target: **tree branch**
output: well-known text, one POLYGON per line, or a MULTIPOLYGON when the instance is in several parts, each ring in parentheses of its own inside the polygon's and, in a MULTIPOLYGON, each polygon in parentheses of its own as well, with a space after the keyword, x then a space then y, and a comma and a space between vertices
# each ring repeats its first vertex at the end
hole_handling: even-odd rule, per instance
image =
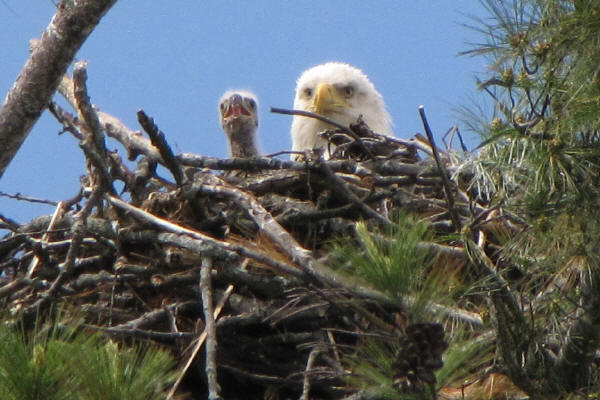
POLYGON ((203 260, 200 272, 200 287, 205 321, 206 343, 206 367, 205 367, 208 385, 208 400, 216 400, 221 398, 220 393, 221 389, 218 383, 217 376, 217 363, 216 359, 217 345, 215 319, 214 315, 213 298, 211 279, 211 272, 213 265, 212 258, 208 257, 203 260))
POLYGON ((82 0, 77 2, 62 1, 58 6, 58 11, 43 34, 39 44, 34 49, 12 88, 8 93, 0 110, 0 165, 0 178, 29 133, 31 129, 49 103, 63 75, 72 61, 76 53, 103 16, 117 0, 82 0))
POLYGON ((433 135, 425 115, 424 106, 420 105, 419 108, 419 112, 428 138, 430 143, 432 152, 441 176, 448 207, 448 211, 452 220, 456 232, 460 231, 462 227, 460 218, 455 208, 454 195, 448 177, 448 173, 444 165, 441 161, 435 143, 433 135))

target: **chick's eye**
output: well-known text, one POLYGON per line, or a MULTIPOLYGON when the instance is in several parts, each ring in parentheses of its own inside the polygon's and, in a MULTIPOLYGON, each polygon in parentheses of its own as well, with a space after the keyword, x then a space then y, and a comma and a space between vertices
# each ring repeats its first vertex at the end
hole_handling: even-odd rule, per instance
POLYGON ((311 97, 312 95, 312 89, 310 88, 305 88, 303 91, 304 95, 307 97, 311 97))
POLYGON ((350 96, 351 98, 354 93, 354 88, 351 86, 345 86, 343 89, 344 95, 349 98, 350 96))
POLYGON ((251 109, 256 109, 256 102, 252 99, 248 99, 248 103, 251 109))
POLYGON ((220 103, 220 109, 222 112, 225 111, 226 105, 225 107, 225 103, 220 103))

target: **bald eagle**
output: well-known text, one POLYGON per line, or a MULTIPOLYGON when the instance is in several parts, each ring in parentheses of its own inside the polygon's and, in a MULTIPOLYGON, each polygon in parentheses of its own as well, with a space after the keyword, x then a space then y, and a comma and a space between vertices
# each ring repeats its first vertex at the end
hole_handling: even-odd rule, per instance
MULTIPOLYGON (((377 133, 392 136, 392 123, 381 95, 363 72, 359 69, 348 64, 337 62, 329 62, 311 68, 302 73, 297 82, 294 104, 294 109, 313 112, 324 116, 340 124, 347 125, 356 121, 360 114, 371 129, 377 133)), ((325 157, 329 159, 326 140, 318 136, 318 133, 334 127, 326 123, 312 118, 295 115, 293 119, 291 130, 292 142, 292 150, 299 152, 316 148, 326 148, 325 157)), ((296 160, 302 159, 301 155, 293 154, 291 159, 296 160)))
POLYGON ((231 157, 256 157, 260 156, 256 142, 256 133, 258 125, 258 101, 256 96, 252 93, 240 90, 229 90, 220 98, 218 107, 221 125, 228 138, 229 144, 229 152, 231 157))

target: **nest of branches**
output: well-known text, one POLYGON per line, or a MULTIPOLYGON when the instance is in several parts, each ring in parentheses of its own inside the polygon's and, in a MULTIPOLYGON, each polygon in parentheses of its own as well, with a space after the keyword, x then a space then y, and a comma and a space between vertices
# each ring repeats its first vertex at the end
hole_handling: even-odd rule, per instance
MULTIPOLYGON (((266 157, 253 159, 218 159, 192 154, 173 154, 160 130, 141 110, 137 116, 149 138, 128 129, 113 117, 93 108, 85 91, 85 63, 76 64, 72 78, 64 77, 59 90, 77 113, 76 117, 53 103, 49 108, 67 132, 78 138, 86 157, 88 174, 82 179, 80 195, 60 203, 53 215, 40 217, 26 224, 10 226, 12 232, 0 241, 1 280, 0 298, 13 315, 36 316, 53 305, 81 311, 88 327, 115 337, 149 340, 169 346, 180 359, 184 372, 172 391, 203 399, 207 391, 229 399, 276 398, 368 398, 347 385, 344 377, 350 373, 344 361, 368 335, 397 338, 406 333, 402 306, 375 289, 336 272, 328 264, 326 244, 336 238, 353 236, 355 223, 361 219, 374 226, 392 225, 387 216, 400 209, 420 214, 440 235, 458 231, 465 220, 490 215, 485 203, 472 201, 456 181, 449 182, 452 166, 444 154, 422 161, 417 151, 433 154, 428 140, 419 137, 408 141, 374 135, 361 121, 349 129, 325 133, 338 150, 330 161, 307 153, 305 163, 266 157), (119 141, 135 165, 131 168, 114 152, 106 151, 103 132, 119 141), (159 165, 171 175, 166 177, 156 172, 159 165)), ((401 361, 394 375, 404 389, 432 383, 432 372, 409 369, 409 364, 401 361), (428 378, 419 383, 419 372, 428 378)), ((440 326, 433 326, 435 357, 424 364, 439 369, 444 346, 440 326)), ((427 250, 464 260, 463 248, 450 244, 429 245, 427 250)), ((457 310, 456 314, 474 324, 482 324, 478 316, 457 310)), ((420 336, 402 349, 429 348, 420 336)), ((430 329, 419 324, 418 332, 430 329)))

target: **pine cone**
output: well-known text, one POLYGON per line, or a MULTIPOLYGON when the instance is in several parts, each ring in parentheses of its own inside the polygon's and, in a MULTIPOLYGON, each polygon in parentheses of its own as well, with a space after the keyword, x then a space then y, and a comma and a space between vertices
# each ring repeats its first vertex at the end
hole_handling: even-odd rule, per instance
POLYGON ((433 387, 436 382, 435 371, 439 369, 444 365, 441 357, 443 352, 448 346, 444 339, 444 332, 441 324, 433 323, 418 323, 407 326, 406 331, 406 335, 400 341, 399 348, 396 354, 396 359, 392 365, 394 373, 394 386, 398 391, 407 392, 420 392, 424 390, 425 385, 433 387))

